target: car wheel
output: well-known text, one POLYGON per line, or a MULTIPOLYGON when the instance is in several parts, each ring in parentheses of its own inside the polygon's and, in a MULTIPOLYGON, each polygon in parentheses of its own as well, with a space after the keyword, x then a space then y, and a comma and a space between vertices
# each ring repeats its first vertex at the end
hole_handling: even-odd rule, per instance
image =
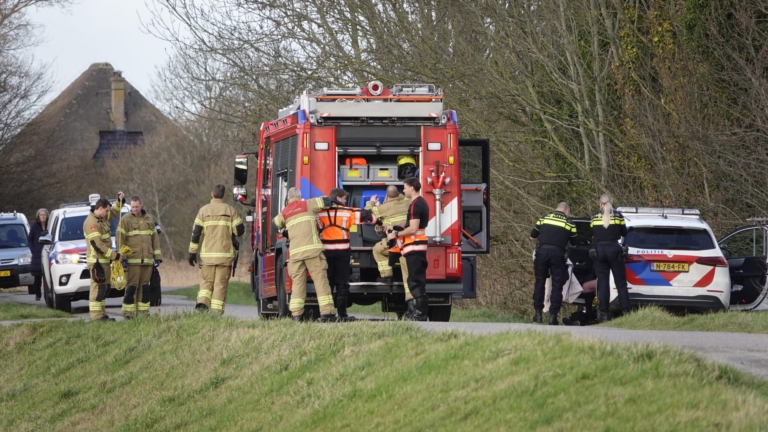
POLYGON ((51 293, 51 290, 47 281, 45 277, 42 278, 43 288, 43 295, 46 306, 50 308, 53 308, 53 301, 51 293))
POLYGON ((54 309, 60 310, 71 314, 71 298, 61 295, 56 294, 54 290, 52 293, 53 305, 54 309))

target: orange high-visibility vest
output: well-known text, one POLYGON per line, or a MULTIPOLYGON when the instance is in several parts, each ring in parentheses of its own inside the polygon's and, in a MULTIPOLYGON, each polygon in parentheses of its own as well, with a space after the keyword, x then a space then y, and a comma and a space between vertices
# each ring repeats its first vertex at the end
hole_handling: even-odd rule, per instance
POLYGON ((348 250, 350 247, 350 242, 349 231, 352 226, 368 222, 376 223, 377 219, 370 211, 345 207, 334 206, 326 210, 319 212, 317 216, 317 224, 324 250, 348 250))
MULTIPOLYGON (((424 221, 420 220, 420 225, 424 225, 424 229, 420 227, 414 235, 410 235, 403 238, 402 255, 406 255, 412 252, 427 252, 428 238, 425 233, 425 230, 428 220, 424 221)), ((408 218, 409 224, 413 217, 413 212, 414 206, 418 199, 419 198, 413 200, 409 208, 408 218)))

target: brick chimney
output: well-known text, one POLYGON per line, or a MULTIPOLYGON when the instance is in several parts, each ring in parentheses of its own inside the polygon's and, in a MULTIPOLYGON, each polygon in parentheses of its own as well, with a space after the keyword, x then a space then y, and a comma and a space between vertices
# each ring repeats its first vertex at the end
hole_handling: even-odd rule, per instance
POLYGON ((124 131, 126 118, 125 115, 125 84, 126 82, 122 75, 121 71, 114 71, 110 81, 111 81, 112 97, 111 119, 115 126, 115 131, 124 131))

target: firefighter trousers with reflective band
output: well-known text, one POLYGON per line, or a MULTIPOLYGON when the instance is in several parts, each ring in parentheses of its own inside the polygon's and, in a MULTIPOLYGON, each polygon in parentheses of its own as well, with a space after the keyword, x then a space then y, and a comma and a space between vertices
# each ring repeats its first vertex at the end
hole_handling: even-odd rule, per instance
POLYGON ((408 265, 405 256, 398 253, 389 252, 389 263, 390 267, 394 266, 395 262, 399 261, 402 274, 402 278, 405 294, 405 299, 406 301, 410 300, 414 298, 409 288, 408 282, 409 274, 408 265))
POLYGON ((550 306, 549 310, 551 315, 555 315, 559 313, 562 303, 562 288, 568 277, 566 262, 564 251, 552 248, 543 248, 541 247, 537 249, 534 261, 535 284, 533 295, 533 305, 535 310, 544 310, 545 289, 546 279, 551 276, 552 287, 550 299, 550 306))
POLYGON ((231 274, 232 267, 228 265, 201 265, 200 270, 201 281, 197 301, 197 303, 203 304, 210 308, 211 312, 215 312, 220 314, 224 313, 226 299, 229 279, 231 274))
MULTIPOLYGON (((109 282, 111 279, 110 263, 101 263, 104 270, 106 283, 102 284, 98 284, 91 279, 90 281, 89 304, 89 312, 91 320, 97 320, 104 316, 105 316, 105 309, 106 297, 109 287, 109 282)), ((93 271, 93 264, 89 264, 88 268, 91 275, 93 271)))
POLYGON ((288 273, 292 280, 292 290, 289 308, 293 316, 303 316, 306 297, 307 271, 311 275, 315 288, 319 307, 321 315, 330 315, 335 313, 334 308, 333 297, 327 277, 328 264, 325 257, 322 253, 314 257, 301 260, 290 259, 287 267, 288 273))
POLYGON ((324 254, 326 258, 327 266, 327 275, 330 287, 334 295, 334 303, 339 310, 342 307, 337 299, 343 299, 344 303, 344 307, 346 310, 346 304, 350 291, 350 287, 349 282, 351 274, 351 250, 338 250, 334 251, 325 251, 324 254))
POLYGON ((375 262, 376 261, 379 272, 382 277, 391 277, 393 274, 393 269, 389 261, 389 252, 387 244, 387 240, 386 238, 380 242, 375 244, 372 251, 375 262))
POLYGON ((127 275, 127 288, 126 286, 122 307, 123 316, 134 316, 138 313, 140 315, 148 315, 150 308, 150 281, 153 269, 153 265, 129 265, 127 275))
POLYGON ((617 242, 609 242, 605 243, 596 243, 597 258, 594 265, 597 278, 598 309, 602 312, 608 313, 609 309, 610 295, 610 273, 613 273, 614 281, 618 293, 618 297, 622 311, 627 311, 630 307, 630 303, 627 284, 625 263, 623 258, 621 245, 617 242))

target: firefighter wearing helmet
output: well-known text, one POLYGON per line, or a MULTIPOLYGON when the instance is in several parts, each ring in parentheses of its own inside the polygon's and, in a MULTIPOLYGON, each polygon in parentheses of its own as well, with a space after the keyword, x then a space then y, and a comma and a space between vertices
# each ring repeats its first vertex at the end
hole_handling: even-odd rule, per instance
POLYGON ((317 197, 303 202, 301 192, 297 187, 292 187, 287 192, 288 203, 285 207, 273 220, 274 225, 280 230, 287 229, 290 234, 290 254, 287 268, 292 281, 292 291, 289 306, 293 321, 302 321, 305 307, 307 274, 308 271, 315 285, 320 314, 318 321, 323 322, 337 321, 334 309, 333 297, 327 276, 328 265, 323 252, 324 248, 317 231, 316 213, 331 206, 331 199, 327 197, 317 197))
POLYGON ((195 219, 191 241, 189 248, 189 265, 194 266, 197 262, 199 254, 201 282, 195 309, 201 311, 210 311, 223 314, 225 306, 228 284, 235 258, 237 244, 234 237, 243 235, 245 229, 241 218, 233 207, 223 202, 223 198, 226 188, 223 184, 216 184, 211 193, 212 201, 200 209, 195 219))

